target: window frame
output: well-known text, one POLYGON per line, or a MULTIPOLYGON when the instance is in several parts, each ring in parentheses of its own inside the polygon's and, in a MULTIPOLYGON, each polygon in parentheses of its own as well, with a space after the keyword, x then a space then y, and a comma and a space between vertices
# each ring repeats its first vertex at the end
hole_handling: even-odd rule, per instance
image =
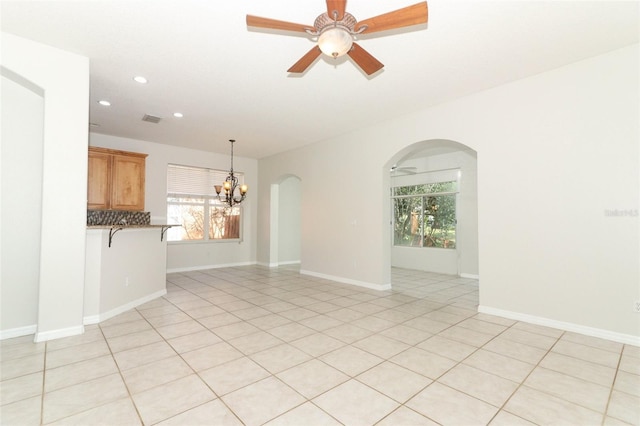
MULTIPOLYGON (((232 207, 228 207, 215 193, 214 185, 206 185, 210 192, 206 194, 179 192, 168 192, 171 188, 170 179, 170 171, 171 167, 187 169, 191 169, 198 173, 203 174, 212 173, 213 175, 220 174, 228 175, 228 171, 194 166, 187 166, 169 163, 167 169, 167 183, 166 206, 167 220, 171 217, 169 208, 172 206, 191 206, 202 207, 203 211, 203 238, 199 239, 187 239, 171 240, 171 233, 172 229, 168 229, 166 239, 168 244, 198 244, 239 243, 243 242, 244 220, 244 211, 242 203, 232 207), (238 211, 238 238, 210 238, 211 232, 210 221, 213 208, 234 209, 238 211), (172 199, 181 199, 186 201, 172 201, 172 199)), ((244 183, 244 173, 234 172, 240 183, 244 183)), ((175 228, 184 228, 183 222, 180 226, 175 228)))
POLYGON ((448 169, 429 172, 425 172, 424 180, 417 182, 403 182, 401 178, 398 183, 394 185, 392 178, 392 183, 390 187, 391 203, 391 237, 392 247, 403 248, 457 250, 459 242, 458 239, 458 207, 459 195, 461 191, 460 185, 461 169, 448 169), (424 215, 426 200, 430 197, 435 197, 438 196, 454 196, 454 230, 455 240, 454 247, 437 247, 424 245, 425 233, 424 218, 421 219, 419 225, 420 245, 404 245, 396 244, 396 216, 395 212, 397 199, 420 199, 421 210, 424 215), (428 192, 412 194, 395 195, 397 189, 405 187, 414 187, 449 182, 455 182, 455 191, 428 192), (456 175, 451 175, 452 171, 456 175))

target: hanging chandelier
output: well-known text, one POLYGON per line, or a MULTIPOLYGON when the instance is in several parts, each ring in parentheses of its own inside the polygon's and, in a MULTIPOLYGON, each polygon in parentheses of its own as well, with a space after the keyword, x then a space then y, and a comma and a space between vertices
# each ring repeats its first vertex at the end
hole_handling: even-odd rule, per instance
POLYGON ((248 188, 247 184, 238 185, 238 178, 234 175, 233 166, 233 145, 235 141, 234 139, 230 139, 231 147, 231 167, 228 175, 222 185, 214 185, 215 190, 219 200, 231 207, 240 203, 245 199, 248 188), (224 195, 221 196, 222 189, 224 189, 224 195), (236 195, 236 188, 238 191, 239 195, 236 195))

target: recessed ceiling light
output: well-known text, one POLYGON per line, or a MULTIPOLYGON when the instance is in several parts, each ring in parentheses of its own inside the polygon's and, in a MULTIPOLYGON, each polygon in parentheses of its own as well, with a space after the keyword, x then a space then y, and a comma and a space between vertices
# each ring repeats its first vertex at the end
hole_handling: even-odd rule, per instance
POLYGON ((135 81, 142 84, 146 84, 147 83, 147 79, 145 77, 141 76, 137 76, 133 78, 134 80, 135 81))
POLYGON ((176 112, 172 115, 177 118, 182 118, 183 116, 183 114, 179 112, 176 112))
POLYGON ((102 100, 98 101, 99 104, 105 106, 111 106, 111 103, 109 101, 105 100, 102 100))
POLYGON ((90 127, 98 127, 101 126, 97 123, 89 123, 90 127))

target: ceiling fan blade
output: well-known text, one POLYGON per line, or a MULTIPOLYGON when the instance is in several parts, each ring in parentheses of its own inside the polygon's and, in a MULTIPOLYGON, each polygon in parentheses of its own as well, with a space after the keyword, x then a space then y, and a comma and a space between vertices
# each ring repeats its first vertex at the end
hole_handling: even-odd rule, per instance
POLYGON ((345 11, 346 5, 346 0, 326 0, 327 6, 327 13, 330 18, 334 18, 334 11, 338 12, 336 20, 342 20, 345 11))
POLYGON ((385 66, 365 50, 357 44, 353 43, 352 49, 347 53, 366 74, 370 75, 383 68, 385 66))
POLYGON ((426 23, 428 19, 428 9, 426 1, 400 9, 360 21, 356 25, 355 31, 358 31, 364 24, 368 27, 364 30, 363 34, 388 30, 426 23))
POLYGON ((316 45, 299 60, 293 65, 287 71, 291 73, 302 73, 321 55, 321 51, 317 45, 316 45))
POLYGON ((276 20, 268 18, 259 17, 251 15, 247 15, 246 20, 247 26, 280 30, 288 31, 301 32, 306 32, 305 29, 314 29, 313 24, 312 26, 276 20))

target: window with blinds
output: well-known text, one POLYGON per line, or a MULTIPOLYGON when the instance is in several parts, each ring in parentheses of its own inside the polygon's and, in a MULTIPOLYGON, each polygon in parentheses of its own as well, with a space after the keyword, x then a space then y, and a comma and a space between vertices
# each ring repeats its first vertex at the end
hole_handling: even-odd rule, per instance
MULTIPOLYGON (((169 164, 167 174, 167 218, 170 223, 180 223, 182 227, 174 227, 167 231, 167 241, 196 241, 239 240, 241 236, 241 221, 242 211, 240 206, 229 207, 220 201, 215 191, 214 185, 221 185, 228 175, 227 171, 169 164)), ((243 173, 235 173, 241 185, 243 182, 243 173)))

